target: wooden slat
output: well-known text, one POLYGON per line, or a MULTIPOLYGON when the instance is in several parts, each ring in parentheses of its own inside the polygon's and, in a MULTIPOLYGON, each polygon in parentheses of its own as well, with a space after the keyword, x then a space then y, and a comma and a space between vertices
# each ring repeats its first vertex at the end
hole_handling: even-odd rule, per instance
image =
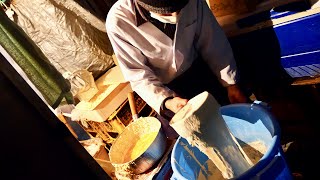
POLYGON ((320 67, 317 66, 320 66, 319 64, 314 64, 312 65, 298 66, 296 67, 284 68, 289 75, 294 78, 307 77, 312 77, 310 78, 320 75, 320 67))
POLYGON ((313 66, 320 68, 320 64, 313 64, 313 66))
POLYGON ((293 69, 294 68, 285 68, 285 71, 293 78, 301 77, 301 74, 293 69))
POLYGON ((310 76, 310 74, 307 74, 309 73, 299 67, 293 67, 291 68, 298 72, 301 76, 299 77, 310 76))
POLYGON ((60 121, 64 123, 74 137, 78 139, 78 136, 71 126, 67 121, 63 115, 59 113, 58 112, 57 116, 60 121))
POLYGON ((309 75, 310 76, 312 77, 318 75, 318 73, 312 69, 311 69, 306 66, 300 66, 300 68, 307 72, 309 75))
POLYGON ((320 68, 314 65, 306 65, 307 67, 315 71, 319 74, 320 74, 320 68))

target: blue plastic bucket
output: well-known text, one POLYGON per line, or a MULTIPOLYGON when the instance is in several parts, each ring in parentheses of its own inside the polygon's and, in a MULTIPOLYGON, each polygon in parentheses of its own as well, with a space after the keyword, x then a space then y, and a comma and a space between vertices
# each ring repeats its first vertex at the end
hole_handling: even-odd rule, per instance
MULTIPOLYGON (((280 129, 278 124, 274 118, 266 108, 261 105, 255 104, 236 104, 224 106, 219 109, 228 127, 234 136, 239 140, 247 144, 254 142, 262 142, 266 148, 266 151, 262 155, 261 159, 252 167, 244 173, 234 179, 261 179, 265 180, 286 179, 293 179, 284 157, 280 142, 280 129)), ((209 171, 207 163, 209 158, 206 155, 199 151, 197 147, 189 145, 185 138, 179 137, 173 148, 171 156, 171 164, 173 172, 171 179, 174 180, 185 180, 208 179, 215 179, 214 177, 206 175, 209 171), (201 174, 201 178, 199 178, 199 174, 201 174)))

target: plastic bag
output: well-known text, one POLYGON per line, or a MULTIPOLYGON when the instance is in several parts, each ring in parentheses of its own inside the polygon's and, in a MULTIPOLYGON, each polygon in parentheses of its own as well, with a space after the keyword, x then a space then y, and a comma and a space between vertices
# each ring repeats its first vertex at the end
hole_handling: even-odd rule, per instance
POLYGON ((40 0, 34 1, 24 0, 12 1, 11 7, 16 13, 15 21, 30 37, 39 47, 61 74, 68 72, 73 72, 81 69, 85 69, 92 73, 95 79, 104 73, 115 64, 112 57, 113 51, 105 30, 105 22, 99 19, 74 1, 70 0, 40 0))
POLYGON ((98 91, 98 89, 93 78, 92 73, 84 69, 80 70, 78 70, 72 73, 68 73, 64 74, 65 78, 71 82, 71 91, 73 95, 81 101, 89 101, 98 91))

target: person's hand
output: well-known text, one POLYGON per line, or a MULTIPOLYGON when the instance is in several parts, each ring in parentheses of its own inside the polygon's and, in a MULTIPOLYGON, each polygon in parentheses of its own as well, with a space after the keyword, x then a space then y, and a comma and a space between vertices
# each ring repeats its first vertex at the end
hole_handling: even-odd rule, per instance
POLYGON ((188 100, 186 99, 184 99, 179 97, 175 97, 171 99, 170 99, 165 102, 165 107, 175 113, 176 113, 183 107, 187 104, 188 100))
POLYGON ((238 85, 231 85, 227 87, 228 95, 229 100, 231 104, 238 103, 247 103, 248 101, 248 99, 241 90, 238 85))

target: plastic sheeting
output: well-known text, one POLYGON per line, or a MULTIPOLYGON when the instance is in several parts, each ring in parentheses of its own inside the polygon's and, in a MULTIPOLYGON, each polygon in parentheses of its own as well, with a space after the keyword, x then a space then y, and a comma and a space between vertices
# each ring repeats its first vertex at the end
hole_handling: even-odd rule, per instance
POLYGON ((74 1, 72 0, 39 0, 35 1, 25 0, 14 0, 11 5, 16 14, 15 21, 30 37, 40 48, 50 61, 57 69, 60 73, 73 72, 77 70, 84 69, 90 71, 95 78, 100 76, 115 64, 112 57, 113 51, 105 30, 105 22, 95 16, 74 1))

